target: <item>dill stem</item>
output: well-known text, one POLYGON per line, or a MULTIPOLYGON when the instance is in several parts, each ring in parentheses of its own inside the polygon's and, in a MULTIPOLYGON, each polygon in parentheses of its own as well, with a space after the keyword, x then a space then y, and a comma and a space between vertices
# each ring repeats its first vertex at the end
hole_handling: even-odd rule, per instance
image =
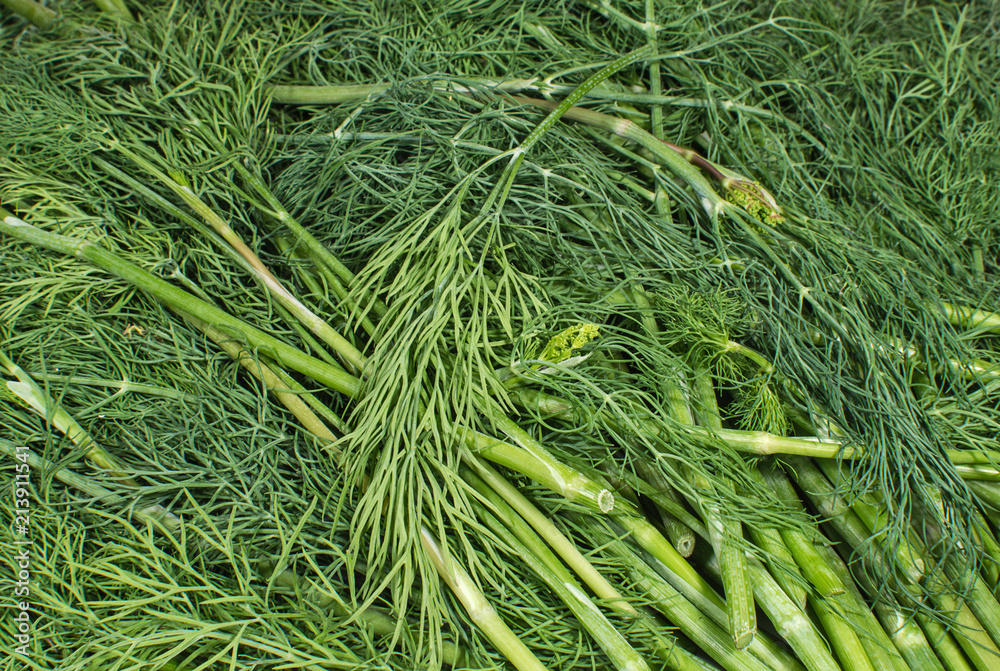
POLYGON ((657 504, 661 519, 661 524, 666 532, 669 539, 680 555, 685 558, 690 557, 694 550, 696 541, 694 530, 657 502, 662 499, 670 500, 678 509, 682 507, 680 496, 661 473, 643 460, 636 460, 635 466, 638 474, 660 495, 652 501, 657 504))
POLYGON ((391 87, 387 84, 376 84, 364 85, 342 85, 324 86, 302 85, 281 85, 273 86, 268 89, 272 102, 279 104, 301 105, 324 104, 336 104, 344 102, 351 102, 379 96, 391 87))
MULTIPOLYGON (((738 451, 761 456, 774 455, 796 455, 820 458, 839 458, 849 459, 855 456, 855 449, 835 439, 821 439, 809 437, 785 437, 761 431, 747 431, 731 429, 711 429, 695 426, 686 426, 682 429, 692 438, 702 440, 709 444, 717 440, 738 451)), ((511 391, 511 397, 515 402, 544 416, 565 419, 571 421, 590 421, 590 411, 553 395, 522 387, 511 391)), ((659 437, 663 432, 657 421, 643 420, 638 423, 640 431, 649 437, 659 437)), ((614 417, 606 416, 607 421, 615 423, 614 417)))
POLYGON ((992 591, 996 594, 1000 588, 1000 545, 981 512, 976 510, 974 516, 976 525, 975 530, 984 556, 981 568, 982 574, 988 585, 992 587, 992 591))
MULTIPOLYGON (((351 428, 346 421, 310 392, 289 373, 271 361, 269 366, 287 388, 297 395, 302 397, 305 401, 320 418, 331 425, 342 435, 350 434, 351 428)), ((335 448, 331 445, 327 450, 334 452, 335 448)))
MULTIPOLYGON (((896 608, 886 603, 883 598, 878 598, 873 605, 873 609, 892 643, 908 667, 912 669, 926 669, 930 671, 943 671, 943 667, 934 652, 918 622, 902 613, 896 608)), ((946 657, 948 652, 943 651, 946 657)), ((960 656, 961 652, 956 649, 960 656)))
POLYGON ((889 552, 882 543, 874 542, 870 536, 874 529, 862 521, 855 510, 846 503, 819 468, 803 457, 790 457, 789 464, 800 487, 813 502, 816 507, 850 545, 857 550, 866 554, 866 560, 886 570, 892 565, 904 575, 911 586, 916 587, 923 577, 923 561, 907 552, 894 552, 890 557, 889 552))
MULTIPOLYGON (((794 603, 804 611, 807 606, 807 592, 805 585, 809 582, 800 569, 795 555, 782 535, 783 529, 758 525, 751 525, 751 532, 755 543, 767 554, 767 561, 771 568, 771 573, 794 603)), ((748 469, 751 476, 758 483, 768 488, 768 484, 759 466, 755 465, 748 469)))
MULTIPOLYGON (((809 538, 802 532, 796 529, 782 529, 778 532, 802 573, 820 597, 825 598, 843 594, 846 588, 841 579, 823 558, 822 553, 815 547, 814 540, 809 538)), ((779 501, 799 512, 804 512, 804 507, 791 484, 783 474, 773 469, 759 471, 764 481, 772 490, 779 501)))
MULTIPOLYGON (((292 242, 296 249, 301 245, 305 247, 305 251, 320 271, 330 271, 343 282, 348 290, 355 284, 356 278, 355 274, 291 215, 274 195, 265 182, 255 173, 236 161, 234 165, 241 176, 265 201, 272 210, 269 214, 274 217, 292 233, 292 242)), ((369 307, 380 318, 386 314, 387 308, 375 295, 366 297, 369 307)), ((347 302, 353 313, 359 307, 356 303, 347 302)), ((365 327, 371 336, 373 329, 370 325, 365 327)), ((361 322, 367 322, 367 316, 361 322)))
POLYGON ((472 620, 489 639, 500 653, 519 671, 546 671, 545 667, 531 651, 503 621, 466 571, 459 565, 452 554, 442 549, 435 538, 426 527, 421 527, 419 540, 441 577, 460 601, 472 620))
MULTIPOLYGON (((680 423, 694 425, 694 419, 683 388, 685 382, 682 369, 678 366, 669 374, 665 376, 661 389, 666 397, 665 409, 680 423)), ((662 504, 659 508, 662 524, 669 538, 681 556, 687 558, 693 553, 696 541, 692 528, 670 513, 662 504)), ((663 497, 680 508, 681 504, 679 495, 657 469, 653 468, 643 460, 637 460, 636 465, 639 474, 663 497)), ((641 323, 647 335, 654 338, 658 337, 660 330, 657 322, 650 309, 651 305, 642 285, 635 285, 630 292, 633 302, 641 313, 641 323)), ((647 4, 647 15, 652 9, 651 5, 647 4)))
POLYGON ((155 504, 147 506, 137 505, 134 498, 121 496, 88 477, 79 474, 64 466, 59 467, 53 462, 40 456, 33 450, 25 451, 17 449, 17 445, 0 437, 0 452, 11 458, 26 454, 27 463, 35 471, 53 474, 53 478, 81 492, 105 505, 116 505, 123 509, 127 509, 129 514, 142 523, 149 524, 155 529, 167 532, 175 531, 181 525, 181 520, 161 505, 155 504))
MULTIPOLYGON (((920 626, 909 616, 903 614, 896 607, 891 595, 883 595, 873 584, 867 571, 857 571, 857 581, 831 544, 823 544, 818 547, 827 565, 837 574, 847 590, 847 594, 840 598, 844 603, 844 612, 850 616, 856 629, 862 633, 861 641, 867 652, 869 658, 878 669, 894 669, 898 671, 909 671, 908 663, 911 658, 922 660, 935 657, 925 638, 920 626), (868 606, 859 586, 868 594, 878 595, 875 599, 875 614, 868 606)), ((935 667, 911 664, 912 668, 921 669, 935 667)))
POLYGON ((814 596, 810 598, 810 603, 822 627, 826 633, 826 637, 844 671, 883 671, 874 667, 862 645, 858 634, 850 622, 842 616, 838 605, 829 605, 826 600, 820 597, 814 596))
POLYGON ((126 19, 134 22, 134 18, 124 2, 124 0, 94 0, 100 9, 105 12, 126 19))
POLYGON ((32 0, 0 0, 3 5, 7 6, 10 10, 29 21, 41 29, 48 29, 54 26, 58 19, 58 14, 50 9, 32 0))
MULTIPOLYGON (((736 207, 717 194, 711 184, 687 158, 668 145, 629 120, 602 114, 585 108, 571 107, 561 115, 565 118, 578 121, 603 128, 638 144, 652 153, 674 173, 692 187, 709 216, 714 216, 729 209, 736 207)), ((556 104, 549 101, 512 95, 512 99, 521 104, 552 109, 556 104)))
POLYGON ((259 348, 277 361, 328 386, 334 390, 352 397, 359 395, 361 384, 360 380, 273 337, 228 314, 223 310, 196 297, 123 259, 116 254, 86 240, 51 233, 37 228, 16 217, 0 207, 0 232, 29 243, 84 260, 120 278, 153 296, 167 305, 189 313, 218 328, 231 336, 242 338, 251 348, 259 348))
POLYGON ((634 617, 638 615, 638 611, 625 600, 614 586, 596 570, 571 541, 526 497, 497 471, 481 460, 473 456, 463 459, 468 468, 509 506, 521 516, 549 545, 589 588, 612 608, 627 616, 634 617))
MULTIPOLYGON (((913 666, 913 668, 940 669, 950 671, 977 671, 978 667, 974 667, 966 658, 961 647, 956 640, 956 636, 961 637, 961 633, 952 634, 951 630, 938 620, 922 612, 917 612, 916 617, 918 624, 924 634, 930 648, 932 648, 931 657, 939 664, 936 668, 931 660, 927 660, 927 666, 913 666)), ((921 661, 926 660, 926 655, 921 655, 921 661)))
MULTIPOLYGON (((624 528, 635 542, 673 574, 679 582, 673 583, 674 587, 683 593, 690 600, 704 610, 700 604, 705 604, 718 609, 727 614, 725 625, 729 627, 728 611, 725 601, 717 594, 711 586, 684 558, 679 555, 673 545, 662 536, 649 521, 635 513, 615 516, 616 522, 624 528)), ((736 639, 729 628, 730 634, 733 638, 734 646, 736 639)))
POLYGON ((545 118, 534 128, 517 148, 510 153, 512 157, 503 174, 485 200, 480 210, 480 216, 484 216, 492 208, 500 209, 504 206, 520 166, 526 155, 534 146, 576 102, 610 76, 625 67, 649 55, 653 50, 649 44, 618 58, 601 68, 573 90, 565 99, 555 106, 545 118))
MULTIPOLYGON (((852 501, 851 508, 868 528, 884 537, 884 531, 890 523, 889 512, 884 504, 871 502, 866 496, 862 495, 857 497, 852 501)), ((899 565, 903 567, 914 583, 919 583, 925 571, 925 563, 920 553, 916 551, 908 538, 912 535, 908 532, 898 537, 898 544, 895 549, 895 558, 899 565)), ((841 476, 835 463, 828 461, 813 462, 825 476, 830 483, 836 483, 841 476)))
POLYGON ((974 330, 986 332, 1000 333, 1000 313, 978 309, 967 306, 963 306, 945 302, 940 302, 935 304, 951 324, 969 330, 974 330))
MULTIPOLYGON (((653 467, 641 461, 637 461, 637 470, 644 473, 642 479, 637 475, 626 471, 620 474, 626 483, 641 494, 655 503, 661 510, 670 515, 691 534, 695 534, 705 540, 709 538, 708 530, 697 516, 688 511, 677 492, 667 483, 665 489, 661 489, 657 482, 665 482, 653 467), (647 478, 645 474, 646 469, 651 477, 647 478)), ((670 540, 681 555, 686 557, 677 544, 672 537, 670 540)), ((685 550, 687 544, 682 544, 685 550)))
POLYGON ((810 671, 838 671, 838 666, 821 636, 802 610, 792 601, 759 561, 751 558, 746 564, 750 582, 753 586, 756 602, 775 626, 799 658, 810 671))
POLYGON ((996 525, 996 512, 1000 510, 1000 487, 997 483, 972 480, 967 482, 967 484, 983 503, 993 509, 994 515, 990 519, 996 525))
MULTIPOLYGON (((697 502, 709 533, 709 538, 718 558, 729 618, 730 630, 737 648, 746 648, 757 629, 753 590, 749 582, 744 550, 741 544, 743 539, 742 526, 738 519, 725 519, 717 506, 697 502)), ((693 374, 693 392, 702 424, 711 430, 721 429, 721 420, 710 372, 706 365, 697 365, 693 374)), ((709 492, 715 487, 733 491, 733 483, 723 477, 715 484, 689 469, 689 476, 696 491, 709 492)))
MULTIPOLYGON (((479 516, 543 581, 567 606, 583 626, 595 639, 619 671, 648 671, 649 666, 621 634, 593 604, 570 573, 529 524, 495 491, 474 473, 466 471, 465 476, 468 482, 493 505, 495 514, 479 505, 479 516)), ((633 610, 633 616, 638 616, 638 612, 633 610)), ((618 595, 618 601, 623 602, 618 595)))
MULTIPOLYGON (((880 547, 868 552, 866 545, 868 538, 864 526, 851 509, 837 496, 831 493, 831 487, 821 472, 802 463, 804 459, 796 458, 790 465, 800 486, 826 520, 832 524, 851 549, 859 553, 865 551, 864 560, 881 571, 884 575, 888 573, 890 565, 880 547)), ((846 587, 853 604, 851 611, 857 614, 855 624, 869 633, 861 639, 869 654, 869 658, 881 668, 906 669, 905 664, 886 636, 884 631, 875 619, 874 615, 854 589, 846 567, 841 571, 837 571, 838 563, 831 561, 826 563, 839 574, 841 583, 846 587)), ((919 591, 919 587, 904 575, 903 587, 915 593, 919 591)))
POLYGON ((630 577, 644 594, 653 600, 655 607, 674 625, 727 671, 757 671, 786 668, 781 666, 767 665, 747 651, 737 649, 728 631, 711 619, 705 617, 701 611, 672 586, 658 575, 621 540, 612 540, 606 544, 608 549, 623 562, 630 577))
POLYGON ((205 335, 234 359, 251 375, 260 381, 296 418, 306 430, 329 444, 325 448, 339 457, 340 451, 332 446, 337 437, 312 409, 307 401, 298 393, 293 393, 282 378, 264 362, 256 358, 238 342, 212 326, 186 313, 181 313, 182 317, 205 335))
POLYGON ((767 562, 771 574, 789 597, 798 608, 805 610, 807 603, 807 592, 803 585, 806 581, 799 568, 794 557, 781 535, 778 529, 771 527, 762 527, 755 525, 750 528, 754 542, 767 556, 767 562))
MULTIPOLYGON (((992 590, 977 571, 969 563, 953 553, 948 553, 937 566, 943 566, 944 577, 936 576, 942 588, 950 595, 961 591, 961 602, 968 606, 1000 651, 1000 606, 992 590)), ((933 547, 940 548, 945 541, 939 528, 935 526, 925 525, 926 540, 933 547)), ((915 550, 927 555, 927 548, 920 539, 914 539, 915 550)), ((939 508, 942 504, 939 492, 935 491, 930 494, 931 499, 939 508)), ((972 548, 960 548, 969 552, 972 548)))
POLYGON ((178 175, 167 175, 157 168, 152 162, 116 141, 111 141, 110 148, 123 154, 174 192, 249 263, 255 276, 278 301, 296 317, 299 321, 336 352, 357 372, 363 371, 367 359, 356 347, 298 300, 278 279, 225 221, 221 216, 199 198, 183 181, 178 175))
MULTIPOLYGON (((819 598, 827 604, 836 604, 835 612, 847 618, 851 628, 858 633, 861 644, 867 652, 867 657, 877 670, 894 668, 904 671, 906 667, 894 652, 893 646, 858 591, 851 575, 831 547, 824 542, 815 542, 794 528, 780 531, 803 573, 814 587, 819 598)), ((771 469, 762 472, 766 482, 771 486, 778 499, 797 510, 805 509, 787 478, 781 472, 771 469)), ((830 620, 831 626, 838 629, 841 623, 836 620, 830 620)), ((836 631, 829 631, 830 638, 837 636, 836 631)), ((834 648, 841 644, 834 642, 834 648)))
POLYGON ((487 459, 528 477, 570 500, 586 506, 595 512, 607 513, 616 507, 615 496, 604 485, 556 459, 536 440, 507 417, 498 413, 492 419, 500 429, 514 440, 516 444, 509 443, 479 432, 466 429, 459 432, 468 448, 487 459))
MULTIPOLYGON (((978 671, 990 671, 996 668, 1000 655, 1000 650, 965 600, 953 595, 946 589, 934 589, 931 594, 931 599, 941 611, 951 614, 958 644, 978 671)), ((979 595, 971 594, 974 599, 979 595)), ((996 603, 991 593, 990 598, 996 603)))
MULTIPOLYGON (((4 384, 9 392, 16 396, 49 424, 65 435, 74 444, 84 451, 86 458, 92 463, 126 485, 138 488, 138 483, 125 472, 125 466, 90 436, 87 432, 62 405, 57 402, 31 377, 0 350, 0 364, 8 374, 16 377, 17 381, 4 382, 0 378, 0 384, 4 384)), ((0 398, 6 395, 0 392, 0 398)))

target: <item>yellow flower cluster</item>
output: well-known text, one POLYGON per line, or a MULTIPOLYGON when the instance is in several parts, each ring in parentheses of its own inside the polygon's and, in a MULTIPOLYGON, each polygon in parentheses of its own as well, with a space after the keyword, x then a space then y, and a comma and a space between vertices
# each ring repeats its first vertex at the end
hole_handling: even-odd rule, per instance
POLYGON ((559 363, 570 357, 574 351, 584 347, 599 336, 599 328, 596 324, 589 323, 573 325, 551 338, 538 358, 551 363, 559 363))

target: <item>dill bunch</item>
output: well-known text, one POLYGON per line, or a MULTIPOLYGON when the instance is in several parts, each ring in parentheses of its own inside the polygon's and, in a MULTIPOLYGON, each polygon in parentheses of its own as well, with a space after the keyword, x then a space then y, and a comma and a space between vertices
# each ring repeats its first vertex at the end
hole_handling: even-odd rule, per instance
MULTIPOLYGON (((4 469, 31 475, 37 543, 31 657, 51 669, 126 663, 166 669, 255 668, 683 668, 993 668, 1000 653, 997 428, 996 75, 988 66, 997 41, 986 9, 671 3, 444 0, 429 3, 319 2, 80 4, 4 0, 0 37, 13 46, 0 53, 0 249, 9 270, 2 280, 4 469)), ((11 528, 1 538, 8 551, 26 534, 11 528)))

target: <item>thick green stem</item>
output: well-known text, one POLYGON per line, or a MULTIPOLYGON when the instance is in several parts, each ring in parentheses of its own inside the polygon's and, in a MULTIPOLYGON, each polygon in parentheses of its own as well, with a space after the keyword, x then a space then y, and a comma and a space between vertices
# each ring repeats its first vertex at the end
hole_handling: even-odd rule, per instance
POLYGON ((83 239, 72 238, 47 232, 30 225, 0 207, 0 232, 26 242, 84 260, 130 283, 168 305, 193 315, 233 337, 239 338, 248 346, 259 349, 278 362, 330 387, 334 390, 352 397, 359 395, 361 380, 316 359, 230 315, 216 306, 201 300, 121 258, 116 254, 83 239))
POLYGON ((63 406, 58 403, 30 376, 0 350, 0 366, 10 375, 16 377, 17 381, 0 382, 7 388, 0 391, 0 399, 8 393, 14 395, 23 404, 30 408, 84 451, 87 459, 96 466, 129 486, 138 487, 138 483, 125 472, 125 466, 102 446, 94 440, 63 406))
MULTIPOLYGON (((919 632, 909 628, 902 631, 897 628, 883 630, 850 572, 835 550, 829 545, 821 545, 817 547, 825 564, 835 572, 847 591, 844 595, 837 597, 842 613, 850 619, 855 630, 859 632, 860 640, 876 669, 907 671, 907 664, 901 652, 900 645, 913 647, 919 644, 918 640, 906 637, 919 632)), ((878 590, 873 588, 865 571, 859 571, 857 575, 866 580, 865 587, 868 594, 877 594, 878 590)), ((908 624, 913 625, 912 619, 905 618, 908 624)), ((897 622, 894 615, 889 621, 897 622)), ((876 604, 886 604, 878 600, 876 604)))
POLYGON ((95 0, 95 3, 105 12, 134 22, 134 18, 123 0, 95 0))
POLYGON ((390 89, 392 85, 386 84, 374 85, 341 85, 327 86, 295 85, 273 86, 269 90, 272 102, 278 104, 303 105, 321 104, 323 105, 357 101, 377 97, 390 89))
POLYGON ((550 128, 586 94, 614 73, 631 64, 649 55, 653 50, 647 45, 621 57, 608 64, 589 77, 562 101, 532 130, 519 147, 512 151, 512 159, 494 188, 486 199, 480 211, 481 216, 495 206, 499 209, 503 207, 524 157, 550 128))
MULTIPOLYGON (((876 535, 872 538, 882 544, 887 534, 885 530, 890 526, 889 512, 884 505, 872 502, 866 496, 857 496, 852 502, 851 509, 868 529, 876 535)), ((920 553, 916 552, 907 537, 911 534, 907 533, 899 536, 893 555, 898 563, 914 583, 919 583, 925 569, 924 561, 920 553)), ((830 483, 836 483, 841 476, 835 463, 831 461, 813 462, 812 468, 818 468, 830 483)), ((834 490, 830 489, 828 494, 833 495, 834 490)))
POLYGON ((507 418, 500 418, 504 428, 511 430, 511 434, 517 437, 517 446, 484 434, 467 430, 463 431, 464 442, 469 449, 489 460, 528 477, 570 500, 583 505, 595 512, 607 513, 616 507, 615 496, 606 486, 557 460, 529 435, 507 418))
POLYGON ((0 0, 10 10, 42 29, 48 29, 54 26, 59 16, 53 11, 33 0, 0 0))
MULTIPOLYGON (((807 580, 797 564, 798 560, 783 537, 782 533, 785 529, 752 525, 751 529, 755 542, 767 555, 767 561, 771 569, 771 573, 795 604, 804 611, 807 606, 807 580)), ((751 467, 749 471, 752 477, 761 485, 769 486, 759 467, 751 467)))
POLYGON ((526 521, 480 478, 470 471, 465 471, 465 479, 490 502, 499 518, 481 506, 477 514, 517 555, 569 608, 587 631, 592 635, 619 671, 647 671, 650 667, 621 634, 604 616, 587 596, 573 577, 526 521))
MULTIPOLYGON (((788 528, 779 532, 799 568, 812 585, 820 597, 827 598, 844 593, 846 588, 841 579, 823 558, 823 553, 816 547, 814 539, 808 537, 798 529, 788 528)), ((804 513, 804 508, 793 487, 784 475, 774 470, 762 471, 763 479, 775 493, 777 499, 793 510, 804 513)))
POLYGON ((613 540, 606 547, 622 562, 636 586, 646 597, 652 599, 656 608, 707 654, 728 671, 744 671, 783 668, 765 664, 747 651, 736 649, 729 632, 708 618, 679 592, 636 556, 633 550, 621 541, 613 540))
POLYGON ((923 560, 911 552, 908 547, 901 551, 898 545, 895 551, 884 547, 883 543, 873 542, 871 535, 874 529, 864 523, 839 495, 833 486, 813 463, 803 457, 793 457, 788 460, 793 473, 800 486, 817 508, 855 550, 865 553, 866 559, 886 572, 893 565, 914 586, 919 585, 923 575, 923 560))
POLYGON ((483 481, 535 529, 588 587, 611 607, 623 614, 634 617, 639 614, 607 580, 594 567, 565 535, 515 487, 494 469, 479 459, 471 456, 463 460, 476 474, 483 481))
POLYGON ((756 601, 787 642, 810 671, 839 671, 838 666, 825 642, 809 619, 785 593, 760 562, 751 559, 747 564, 750 582, 753 586, 756 601))
POLYGON ((936 303, 936 305, 952 325, 959 326, 965 329, 987 332, 1000 333, 1000 313, 991 311, 981 310, 966 306, 957 305, 945 302, 936 303))
MULTIPOLYGON (((949 671, 978 671, 966 659, 961 648, 949 629, 937 619, 919 612, 916 617, 928 643, 936 654, 935 658, 940 666, 949 671)), ((926 666, 915 666, 912 668, 925 669, 936 669, 929 660, 926 666)), ((960 631, 955 634, 961 636, 960 631)))
POLYGON ((657 504, 660 513, 661 523, 671 542, 681 556, 687 558, 693 553, 696 541, 695 532, 692 527, 686 524, 668 510, 683 510, 683 506, 680 496, 661 473, 644 461, 636 460, 635 466, 638 473, 652 488, 654 496, 653 502, 657 504), (659 501, 669 501, 672 507, 667 507, 660 505, 659 501))
POLYGON ((264 362, 257 359, 239 343, 212 326, 188 314, 180 313, 188 322, 203 333, 241 365, 248 373, 262 382, 265 386, 296 418, 305 429, 322 440, 327 441, 326 449, 339 457, 340 452, 332 446, 337 437, 312 409, 307 401, 298 393, 292 391, 277 373, 264 362))
MULTIPOLYGON (((332 284, 337 277, 349 290, 355 283, 356 277, 349 269, 287 211, 259 176, 237 162, 235 165, 242 178, 261 196, 272 210, 269 214, 273 216, 291 232, 293 245, 297 248, 301 245, 320 271, 328 270, 333 276, 329 278, 332 284)), ((375 296, 369 296, 365 298, 366 309, 370 308, 380 318, 386 314, 387 309, 384 303, 375 296)), ((362 325, 371 337, 374 332, 374 327, 365 315, 361 320, 362 325)), ((358 306, 353 302, 348 305, 355 310, 358 306)), ((345 294, 344 299, 349 298, 345 294)))
POLYGON ((812 597, 810 602, 832 648, 844 671, 882 671, 873 666, 861 643, 859 636, 850 622, 841 615, 839 603, 828 603, 824 598, 812 597))
MULTIPOLYGON (((710 445, 720 441, 740 452, 762 456, 782 454, 830 458, 840 457, 847 459, 855 457, 857 452, 852 448, 844 445, 839 440, 804 437, 785 437, 759 431, 746 431, 720 428, 714 429, 694 426, 681 429, 690 437, 710 445)), ((562 418, 571 421, 587 422, 591 420, 590 411, 582 406, 572 404, 560 398, 531 389, 520 388, 512 391, 511 398, 520 405, 548 417, 562 418)), ((649 437, 658 437, 663 433, 658 423, 651 420, 637 422, 640 431, 649 437)), ((613 423, 614 417, 605 416, 606 420, 613 423)))
MULTIPOLYGON (((742 526, 739 521, 725 518, 716 505, 699 505, 709 533, 709 538, 718 558, 729 618, 730 630, 737 648, 741 649, 747 646, 756 631, 756 612, 753 595, 753 589, 749 583, 743 545, 742 526)), ((721 422, 714 387, 709 369, 705 366, 698 366, 694 372, 693 389, 702 424, 711 430, 721 430, 721 422)), ((689 476, 696 491, 709 492, 714 485, 691 469, 689 476)), ((715 484, 732 494, 733 484, 725 478, 715 484)))
MULTIPOLYGON (((717 193, 711 184, 687 157, 682 155, 668 145, 629 120, 609 116, 583 108, 575 107, 565 111, 561 116, 606 129, 620 136, 637 143, 654 154, 658 159, 668 166, 671 171, 690 185, 701 200, 702 205, 710 217, 731 209, 739 207, 728 202, 717 193)), ((514 96, 513 99, 518 103, 551 109, 557 104, 544 100, 514 96)))
POLYGON ((199 198, 178 174, 167 175, 157 168, 152 162, 116 141, 110 141, 110 148, 121 153, 152 175, 169 188, 193 210, 220 236, 229 244, 251 265, 255 276, 279 302, 312 332, 341 356, 357 372, 362 371, 367 359, 356 347, 298 300, 273 274, 225 221, 221 216, 199 198))
POLYGON ((466 571, 457 563, 452 555, 440 547, 436 539, 426 527, 421 527, 420 540, 425 551, 431 559, 441 577, 460 601, 472 620, 487 637, 501 654, 519 671, 547 671, 538 659, 503 621, 466 571))
POLYGON ((159 504, 148 505, 135 505, 135 500, 118 495, 90 478, 78 474, 64 467, 57 469, 54 463, 38 455, 33 450, 25 450, 23 445, 19 446, 0 437, 0 452, 7 460, 11 459, 24 460, 32 470, 47 474, 103 504, 119 506, 122 510, 127 509, 130 516, 145 524, 150 524, 153 528, 169 533, 177 530, 183 524, 178 517, 159 504))

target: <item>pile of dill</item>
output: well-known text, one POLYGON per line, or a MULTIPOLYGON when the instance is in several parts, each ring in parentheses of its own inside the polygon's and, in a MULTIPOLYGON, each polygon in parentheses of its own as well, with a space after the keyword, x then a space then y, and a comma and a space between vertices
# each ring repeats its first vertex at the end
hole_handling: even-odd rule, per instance
POLYGON ((718 3, 623 0, 262 0, 254 3, 0 0, 0 405, 3 530, 4 669, 463 669, 994 669, 1000 667, 1000 262, 999 19, 988 3, 718 3))

